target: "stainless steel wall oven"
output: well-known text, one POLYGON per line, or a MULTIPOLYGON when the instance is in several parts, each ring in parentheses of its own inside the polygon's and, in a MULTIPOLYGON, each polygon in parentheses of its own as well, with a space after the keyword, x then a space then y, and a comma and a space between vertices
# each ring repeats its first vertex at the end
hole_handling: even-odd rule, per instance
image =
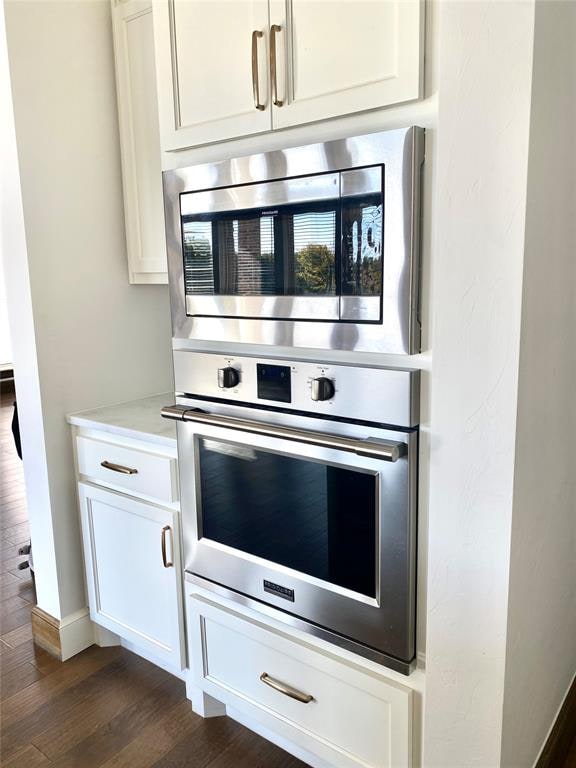
POLYGON ((224 162, 169 171, 163 175, 174 339, 178 348, 186 348, 186 340, 211 340, 325 348, 410 353, 420 351, 419 285, 420 177, 423 154, 423 130, 415 127, 245 157, 224 162))
POLYGON ((175 351, 176 405, 164 408, 163 415, 177 420, 186 578, 402 672, 410 672, 415 654, 416 499, 418 430, 419 371, 399 370, 175 351))

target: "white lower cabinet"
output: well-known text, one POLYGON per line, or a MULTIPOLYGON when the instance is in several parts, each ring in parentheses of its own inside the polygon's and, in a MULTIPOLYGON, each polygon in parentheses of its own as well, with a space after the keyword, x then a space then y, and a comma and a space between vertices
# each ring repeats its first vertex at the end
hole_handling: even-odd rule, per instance
POLYGON ((178 512, 133 499, 106 489, 79 482, 79 496, 90 614, 92 620, 146 651, 171 667, 181 670, 185 665, 185 650, 183 626, 179 516, 178 512))
POLYGON ((188 597, 188 627, 193 683, 211 696, 244 713, 267 729, 319 758, 318 764, 344 768, 399 768, 412 766, 412 690, 315 648, 288 635, 247 619, 199 595, 188 597))

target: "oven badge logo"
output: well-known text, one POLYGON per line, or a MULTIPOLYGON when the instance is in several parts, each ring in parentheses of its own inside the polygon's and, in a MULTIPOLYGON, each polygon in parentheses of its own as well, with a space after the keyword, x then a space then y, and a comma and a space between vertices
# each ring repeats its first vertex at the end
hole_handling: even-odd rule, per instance
POLYGON ((282 598, 292 602, 294 602, 294 590, 272 582, 267 580, 263 580, 264 591, 282 598))

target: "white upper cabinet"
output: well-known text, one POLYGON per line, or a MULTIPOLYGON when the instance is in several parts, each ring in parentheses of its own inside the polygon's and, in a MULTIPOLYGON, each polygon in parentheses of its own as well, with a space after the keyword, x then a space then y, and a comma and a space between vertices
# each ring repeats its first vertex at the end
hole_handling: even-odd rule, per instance
POLYGON ((269 18, 268 0, 166 0, 154 4, 162 141, 164 151, 270 130, 270 121, 267 42, 269 18))
POLYGON ((416 99, 422 96, 424 20, 423 0, 154 0, 154 21, 162 148, 169 151, 286 127, 416 99))
POLYGON ((151 0, 126 0, 112 4, 112 10, 124 199, 126 234, 130 283, 158 283, 167 282, 166 254, 162 190, 160 137, 156 85, 152 7, 151 0))
MULTIPOLYGON (((423 39, 423 7, 420 0, 270 0, 271 47, 276 46, 276 83, 271 83, 278 93, 277 104, 273 104, 273 128, 281 128, 416 99, 421 96, 421 86, 423 39)), ((275 64, 271 56, 272 72, 275 64)))

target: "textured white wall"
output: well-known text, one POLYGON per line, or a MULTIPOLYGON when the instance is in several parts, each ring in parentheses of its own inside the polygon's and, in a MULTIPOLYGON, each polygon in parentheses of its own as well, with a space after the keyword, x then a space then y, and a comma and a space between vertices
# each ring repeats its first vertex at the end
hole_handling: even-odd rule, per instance
POLYGON ((430 471, 426 696, 424 736, 424 765, 445 768, 471 766, 494 768, 500 764, 509 559, 515 440, 518 367, 534 11, 533 2, 441 2, 439 30, 439 98, 437 152, 436 258, 431 302, 434 313, 430 471))
MULTIPOLYGON (((70 433, 64 417, 67 412, 122 401, 172 389, 168 292, 166 286, 132 286, 128 285, 116 110, 110 6, 108 1, 66 2, 9 0, 4 4, 27 245, 30 282, 50 498, 50 509, 38 510, 38 515, 51 516, 58 574, 59 595, 49 602, 39 600, 40 607, 57 616, 66 615, 85 606, 78 519, 70 433)), ((30 520, 35 549, 43 546, 35 519, 30 520)))
POLYGON ((28 512, 36 538, 43 543, 35 553, 35 569, 41 576, 36 583, 38 601, 51 615, 59 615, 59 593, 50 502, 35 336, 30 290, 22 205, 5 35, 4 14, 0 12, 0 165, 1 213, 0 228, 2 265, 5 277, 7 305, 13 349, 12 361, 17 372, 16 389, 18 401, 21 405, 19 416, 20 430, 25 438, 22 443, 28 512))
POLYGON ((536 2, 535 37, 529 160, 525 263, 524 268, 515 473, 503 733, 502 764, 508 768, 533 766, 576 670, 576 222, 576 2, 536 2))
POLYGON ((12 350, 8 319, 4 272, 2 265, 0 260, 0 365, 3 365, 12 363, 12 350))

